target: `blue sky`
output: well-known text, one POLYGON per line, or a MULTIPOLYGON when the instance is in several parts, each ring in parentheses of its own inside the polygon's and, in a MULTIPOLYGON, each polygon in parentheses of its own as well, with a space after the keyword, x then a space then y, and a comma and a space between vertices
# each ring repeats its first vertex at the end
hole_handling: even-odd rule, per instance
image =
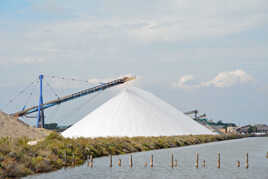
MULTIPOLYGON (((105 80, 128 74, 134 74, 139 77, 135 85, 151 92, 183 111, 197 109, 208 114, 211 119, 243 124, 250 123, 267 123, 268 84, 267 80, 268 56, 268 2, 264 0, 242 0, 230 1, 210 0, 196 1, 192 0, 144 1, 125 1, 121 0, 109 1, 74 1, 50 0, 46 1, 36 0, 1 0, 0 5, 0 69, 1 73, 0 82, 0 109, 6 111, 15 111, 15 106, 6 108, 4 104, 20 89, 36 78, 41 73, 89 80, 96 79, 105 80)), ((97 100, 96 104, 67 120, 74 122, 113 95, 108 92, 106 96, 97 100)), ((75 102, 59 109, 63 113, 75 107, 75 102)), ((22 104, 24 100, 20 100, 17 104, 22 104)))

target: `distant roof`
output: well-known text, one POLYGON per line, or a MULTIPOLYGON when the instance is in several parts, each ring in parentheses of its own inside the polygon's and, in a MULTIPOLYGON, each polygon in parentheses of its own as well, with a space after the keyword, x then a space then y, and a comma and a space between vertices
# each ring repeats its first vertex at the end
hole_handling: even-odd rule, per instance
POLYGON ((265 131, 263 130, 268 131, 268 126, 264 124, 258 124, 256 125, 257 129, 258 130, 260 130, 265 131))

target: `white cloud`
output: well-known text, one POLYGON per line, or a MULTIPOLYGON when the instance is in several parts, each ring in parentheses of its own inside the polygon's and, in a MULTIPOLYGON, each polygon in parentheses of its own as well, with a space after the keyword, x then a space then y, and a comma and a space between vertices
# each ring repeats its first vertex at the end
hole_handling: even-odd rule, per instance
POLYGON ((239 84, 244 84, 254 80, 254 78, 250 75, 245 72, 245 71, 239 69, 237 70, 236 70, 228 72, 222 72, 217 75, 213 79, 206 82, 203 82, 195 84, 190 84, 188 83, 194 80, 194 76, 192 75, 186 75, 181 77, 178 82, 173 83, 173 86, 176 87, 186 89, 191 89, 204 87, 208 87, 225 88, 233 86, 239 84))
POLYGON ((245 31, 254 28, 259 25, 263 22, 268 19, 268 15, 261 15, 257 14, 251 17, 243 16, 237 18, 231 17, 221 17, 217 16, 205 17, 199 16, 201 17, 178 17, 164 18, 156 20, 147 20, 142 27, 133 29, 130 30, 130 34, 138 39, 142 41, 149 42, 155 42, 168 41, 172 42, 181 41, 185 41, 201 39, 210 38, 220 37, 228 35, 245 31))
POLYGON ((22 59, 21 60, 21 61, 17 63, 25 64, 29 64, 40 63, 46 62, 44 61, 46 60, 40 57, 26 57, 22 59))
POLYGON ((143 18, 143 26, 131 30, 131 34, 137 37, 137 38, 146 42, 163 41, 185 41, 198 39, 211 38, 233 34, 248 30, 259 26, 267 22, 268 16, 264 6, 266 2, 262 0, 256 3, 248 0, 242 1, 241 0, 235 1, 220 1, 210 0, 198 1, 190 0, 186 1, 180 0, 166 2, 165 9, 166 13, 156 18, 143 18))
POLYGON ((225 87, 230 87, 236 84, 240 84, 247 83, 253 80, 253 77, 248 74, 242 70, 234 70, 236 71, 226 72, 222 72, 218 74, 215 78, 207 82, 199 84, 202 86, 210 86, 222 88, 225 87))
POLYGON ((195 86, 187 84, 188 82, 193 80, 194 78, 194 76, 192 75, 187 75, 183 76, 180 78, 178 82, 174 83, 173 84, 174 87, 177 87, 185 89, 190 89, 195 87, 197 86, 193 85, 195 86))
POLYGON ((4 65, 9 64, 40 64, 46 62, 46 59, 38 56, 35 57, 33 56, 15 57, 9 59, 2 57, 2 59, 0 54, 0 64, 4 65))

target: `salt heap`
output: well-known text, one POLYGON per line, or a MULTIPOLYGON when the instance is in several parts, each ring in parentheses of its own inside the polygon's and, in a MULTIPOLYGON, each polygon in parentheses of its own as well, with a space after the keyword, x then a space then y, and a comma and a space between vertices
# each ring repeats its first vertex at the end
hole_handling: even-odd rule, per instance
POLYGON ((86 116, 84 118, 62 133, 63 137, 107 137, 111 136, 116 137, 121 137, 128 136, 126 137, 143 136, 168 136, 183 135, 216 134, 211 131, 175 108, 152 94, 143 90, 132 87, 131 88, 127 88, 117 95, 86 116))

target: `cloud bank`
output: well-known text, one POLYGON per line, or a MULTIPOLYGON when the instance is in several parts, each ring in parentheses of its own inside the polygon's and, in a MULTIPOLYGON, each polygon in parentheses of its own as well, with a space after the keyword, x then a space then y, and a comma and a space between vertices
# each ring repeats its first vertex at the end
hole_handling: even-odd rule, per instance
MULTIPOLYGON (((15 23, 7 22, 13 29, 18 29, 16 33, 4 28, 0 28, 0 32, 2 35, 0 43, 0 64, 23 64, 40 63, 40 60, 35 60, 42 58, 42 62, 49 62, 61 59, 67 59, 75 63, 79 59, 92 58, 105 59, 113 57, 118 60, 118 54, 123 55, 122 59, 129 56, 131 49, 139 50, 140 46, 161 43, 190 43, 194 41, 202 40, 203 41, 237 34, 255 29, 267 24, 268 14, 266 0, 239 0, 233 1, 229 0, 223 1, 208 0, 198 1, 191 0, 185 1, 181 0, 159 1, 143 1, 139 0, 131 3, 120 0, 115 2, 103 1, 99 6, 95 7, 90 3, 84 2, 85 9, 81 11, 81 3, 67 2, 62 9, 61 2, 48 0, 44 2, 37 1, 32 1, 32 9, 25 9, 35 15, 48 15, 53 16, 53 21, 42 21, 39 23, 34 23, 30 22, 26 25, 18 25, 21 23, 15 23), (76 14, 76 17, 68 16, 62 19, 57 13, 66 14, 76 14), (135 11, 139 8, 139 12, 135 11), (96 13, 88 13, 92 11, 96 13)), ((242 54, 249 51, 244 49, 242 54)), ((236 53, 241 51, 235 48, 236 53)), ((179 54, 187 54, 187 52, 183 52, 179 54)))
POLYGON ((191 84, 190 81, 191 83, 194 79, 194 76, 192 75, 186 75, 181 77, 178 82, 173 83, 173 86, 176 87, 186 89, 192 89, 206 87, 225 88, 231 87, 238 84, 244 84, 254 80, 254 78, 250 75, 248 74, 244 71, 240 69, 236 70, 228 72, 222 72, 218 74, 211 80, 205 82, 201 82, 196 84, 191 84))

